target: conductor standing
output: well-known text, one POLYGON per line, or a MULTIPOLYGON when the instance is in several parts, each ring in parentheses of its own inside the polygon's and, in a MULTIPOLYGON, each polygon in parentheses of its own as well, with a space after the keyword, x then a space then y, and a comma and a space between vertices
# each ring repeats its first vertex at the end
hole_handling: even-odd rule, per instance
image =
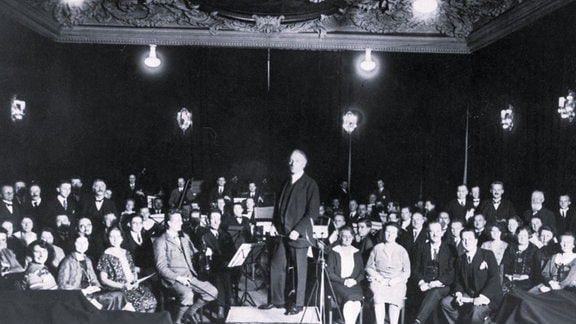
POLYGON ((273 219, 273 226, 271 230, 271 236, 280 236, 278 244, 273 251, 271 260, 270 303, 261 305, 259 309, 266 309, 286 307, 285 315, 294 315, 300 313, 303 309, 305 297, 307 274, 307 252, 313 241, 313 222, 318 216, 320 202, 318 185, 313 179, 304 173, 307 162, 306 154, 299 150, 294 150, 290 156, 289 167, 291 174, 291 178, 287 180, 277 201, 273 219), (291 305, 286 305, 285 298, 286 275, 289 263, 289 259, 294 269, 296 301, 291 305))

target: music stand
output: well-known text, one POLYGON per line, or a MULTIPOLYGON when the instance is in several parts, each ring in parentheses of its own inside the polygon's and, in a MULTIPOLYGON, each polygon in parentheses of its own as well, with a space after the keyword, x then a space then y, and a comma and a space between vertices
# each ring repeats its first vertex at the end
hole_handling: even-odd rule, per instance
MULTIPOLYGON (((259 242, 257 243, 245 243, 240 246, 237 251, 228 264, 228 267, 231 268, 240 266, 244 266, 257 263, 257 261, 265 247, 264 242, 259 242)), ((248 292, 248 286, 247 288, 248 278, 245 272, 244 275, 244 279, 245 289, 240 299, 240 306, 247 302, 252 306, 255 307, 256 305, 252 297, 248 292)))

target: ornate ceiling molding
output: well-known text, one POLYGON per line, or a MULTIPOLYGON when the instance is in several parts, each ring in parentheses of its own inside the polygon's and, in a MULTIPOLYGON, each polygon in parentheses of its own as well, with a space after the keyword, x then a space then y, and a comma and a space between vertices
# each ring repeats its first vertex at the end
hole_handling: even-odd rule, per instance
MULTIPOLYGON (((290 0, 297 13, 286 11, 286 16, 277 10, 270 15, 249 15, 245 12, 234 13, 237 8, 230 9, 229 0, 212 0, 212 6, 206 6, 202 0, 86 0, 79 6, 71 6, 60 0, 0 0, 0 9, 32 29, 59 42, 126 44, 157 44, 176 45, 325 50, 358 50, 370 47, 378 51, 453 53, 469 53, 484 47, 535 20, 575 0, 440 0, 440 6, 434 17, 422 20, 412 14, 412 0, 391 0, 387 1, 365 0, 327 0, 323 7, 315 7, 306 0, 290 0), (226 8, 226 12, 213 11, 221 7, 226 8)), ((259 1, 241 0, 256 7, 259 1)))

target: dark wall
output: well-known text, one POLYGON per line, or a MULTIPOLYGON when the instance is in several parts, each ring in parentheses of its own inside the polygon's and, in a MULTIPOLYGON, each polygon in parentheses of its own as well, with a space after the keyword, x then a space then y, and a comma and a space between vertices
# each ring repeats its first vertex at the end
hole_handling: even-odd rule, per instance
POLYGON ((310 157, 308 172, 317 179, 325 199, 339 180, 346 178, 349 138, 341 127, 341 115, 351 108, 362 114, 361 124, 352 135, 352 190, 364 198, 377 177, 385 179, 394 196, 403 203, 411 203, 422 196, 433 196, 442 201, 452 197, 463 176, 466 109, 470 111, 470 147, 469 182, 479 183, 485 189, 495 177, 507 181, 507 195, 523 206, 527 205, 531 189, 541 188, 555 195, 570 188, 574 176, 569 168, 576 159, 572 149, 573 128, 560 123, 555 109, 557 98, 575 83, 574 36, 564 31, 576 9, 574 5, 472 55, 448 55, 389 53, 375 53, 379 63, 378 75, 367 80, 356 73, 356 61, 362 52, 271 51, 270 90, 267 86, 266 50, 177 47, 158 47, 163 63, 160 71, 150 74, 140 64, 148 49, 144 46, 58 44, 38 36, 6 17, 0 17, 0 43, 10 45, 0 48, 0 99, 6 112, 12 93, 24 94, 28 104, 29 120, 19 125, 11 125, 7 112, 1 114, 0 179, 11 182, 16 178, 35 179, 51 187, 58 178, 79 174, 87 180, 102 176, 112 185, 131 172, 137 172, 150 182, 172 187, 178 175, 203 179, 211 183, 220 175, 259 182, 267 177, 269 190, 278 190, 280 181, 286 176, 287 155, 295 146, 304 149, 310 157), (516 107, 520 118, 513 133, 504 135, 499 125, 499 112, 509 102, 516 107), (194 111, 194 129, 183 134, 176 126, 175 115, 182 106, 194 111))

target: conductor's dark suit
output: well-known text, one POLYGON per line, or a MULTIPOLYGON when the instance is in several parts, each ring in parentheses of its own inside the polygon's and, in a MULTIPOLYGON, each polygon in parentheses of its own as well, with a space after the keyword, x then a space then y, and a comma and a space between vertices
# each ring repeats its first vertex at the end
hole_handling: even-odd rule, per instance
POLYGON ((285 305, 285 288, 287 265, 287 257, 290 255, 295 267, 296 275, 296 307, 304 307, 307 272, 307 250, 313 242, 313 222, 318 216, 320 202, 318 185, 312 178, 304 174, 292 184, 289 178, 285 184, 277 202, 273 219, 273 223, 280 236, 280 241, 276 248, 271 261, 271 304, 280 305, 285 305), (292 241, 288 236, 293 230, 299 233, 298 239, 292 241))

